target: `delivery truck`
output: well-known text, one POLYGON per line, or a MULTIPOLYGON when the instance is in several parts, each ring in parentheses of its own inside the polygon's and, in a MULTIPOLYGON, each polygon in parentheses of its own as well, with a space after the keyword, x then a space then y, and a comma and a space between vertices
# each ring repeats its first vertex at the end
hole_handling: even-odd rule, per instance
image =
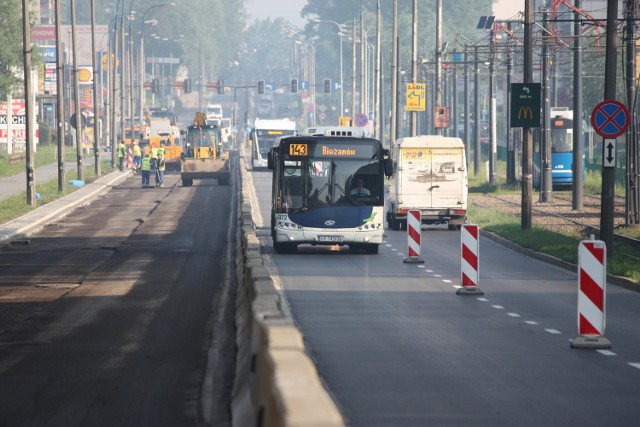
POLYGON ((467 201, 468 187, 465 148, 461 138, 428 135, 402 138, 397 140, 391 152, 393 164, 393 174, 390 179, 388 195, 385 201, 386 220, 389 227, 394 230, 406 229, 408 210, 420 210, 422 224, 448 224, 449 231, 459 229, 467 220, 467 201))

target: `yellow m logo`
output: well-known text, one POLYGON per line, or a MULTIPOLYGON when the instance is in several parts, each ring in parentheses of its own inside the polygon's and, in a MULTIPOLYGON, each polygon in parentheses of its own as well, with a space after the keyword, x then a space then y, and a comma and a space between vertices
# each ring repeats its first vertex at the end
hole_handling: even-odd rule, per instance
POLYGON ((533 118, 533 114, 531 108, 527 106, 528 107, 522 107, 521 106, 518 112, 518 119, 531 119, 533 118))

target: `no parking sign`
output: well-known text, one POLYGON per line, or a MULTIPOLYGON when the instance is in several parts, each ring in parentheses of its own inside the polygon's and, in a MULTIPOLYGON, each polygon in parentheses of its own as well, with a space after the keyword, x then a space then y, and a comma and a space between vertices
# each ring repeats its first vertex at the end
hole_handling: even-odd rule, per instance
POLYGON ((629 112, 625 105, 615 100, 606 100, 599 103, 594 109, 591 116, 591 122, 594 129, 598 134, 605 138, 615 138, 621 135, 627 130, 629 123, 629 112))
POLYGON ((624 133, 627 129, 629 125, 629 112, 625 105, 615 100, 606 100, 599 103, 592 112, 591 119, 592 126, 597 133, 604 138, 603 151, 603 165, 606 169, 615 167, 616 138, 624 133))

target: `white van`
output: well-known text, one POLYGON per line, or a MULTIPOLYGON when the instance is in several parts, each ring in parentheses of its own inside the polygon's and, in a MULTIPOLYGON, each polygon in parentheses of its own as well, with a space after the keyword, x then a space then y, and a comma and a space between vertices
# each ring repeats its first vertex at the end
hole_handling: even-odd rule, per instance
POLYGON ((385 206, 387 225, 394 230, 406 228, 407 214, 408 210, 420 210, 422 224, 436 224, 447 223, 450 230, 459 229, 467 220, 467 201, 468 187, 465 148, 461 138, 437 136, 417 136, 398 139, 392 150, 393 174, 390 180, 389 191, 385 206))

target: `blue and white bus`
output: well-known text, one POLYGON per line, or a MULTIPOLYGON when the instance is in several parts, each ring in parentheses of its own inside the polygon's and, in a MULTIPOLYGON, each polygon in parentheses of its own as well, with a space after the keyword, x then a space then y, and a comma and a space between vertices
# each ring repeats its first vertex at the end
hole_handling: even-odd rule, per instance
POLYGON ((283 137, 277 146, 272 149, 269 156, 268 167, 273 170, 272 187, 271 231, 275 251, 279 253, 293 253, 299 244, 324 245, 348 245, 352 251, 364 250, 368 253, 377 253, 383 239, 384 207, 384 176, 391 173, 391 163, 388 150, 384 149, 378 139, 344 136, 309 136, 283 137))

